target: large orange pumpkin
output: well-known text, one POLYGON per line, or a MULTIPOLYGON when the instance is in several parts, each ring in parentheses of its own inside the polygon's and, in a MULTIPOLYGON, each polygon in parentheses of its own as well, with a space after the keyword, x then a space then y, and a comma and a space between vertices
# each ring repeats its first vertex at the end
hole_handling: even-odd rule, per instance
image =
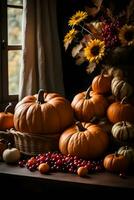
POLYGON ((110 122, 115 123, 122 121, 125 121, 134 122, 134 107, 130 104, 125 102, 125 98, 120 102, 115 102, 110 105, 107 110, 107 116, 110 122))
POLYGON ((105 151, 107 148, 109 143, 109 139, 108 136, 99 126, 91 124, 92 123, 83 123, 77 122, 76 125, 71 126, 71 127, 64 131, 60 137, 59 142, 59 148, 62 154, 68 155, 66 154, 75 155, 81 158, 88 159, 94 159, 101 156, 105 151))
POLYGON ((91 97, 90 94, 90 88, 85 92, 83 92, 76 95, 73 99, 71 105, 74 111, 74 112, 76 119, 80 121, 89 122, 91 118, 95 116, 100 117, 104 116, 108 105, 106 98, 99 94, 95 94, 93 93, 91 97))
POLYGON ((0 130, 6 130, 14 127, 13 117, 14 117, 13 113, 9 112, 9 108, 13 107, 12 106, 12 105, 10 102, 8 106, 6 106, 6 107, 4 111, 5 112, 0 112, 0 130))
POLYGON ((40 134, 51 134, 56 133, 62 131, 73 123, 73 113, 71 105, 69 101, 60 95, 56 93, 46 93, 45 94, 43 90, 40 90, 38 94, 31 96, 27 96, 25 97, 16 105, 14 115, 14 125, 16 130, 23 132, 33 133, 40 134))

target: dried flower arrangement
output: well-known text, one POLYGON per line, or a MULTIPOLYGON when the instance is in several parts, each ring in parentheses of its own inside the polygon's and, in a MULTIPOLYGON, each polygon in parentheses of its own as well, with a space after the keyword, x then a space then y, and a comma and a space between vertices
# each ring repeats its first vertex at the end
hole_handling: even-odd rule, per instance
POLYGON ((66 34, 64 38, 64 46, 66 51, 71 49, 71 54, 76 60, 76 64, 80 65, 84 63, 86 64, 87 72, 91 73, 99 66, 100 68, 115 67, 123 68, 127 65, 134 65, 133 57, 134 55, 134 0, 129 1, 129 4, 122 11, 115 15, 110 8, 105 8, 103 4, 103 0, 92 0, 93 7, 86 6, 84 11, 79 10, 70 18, 68 22, 69 30, 66 34))

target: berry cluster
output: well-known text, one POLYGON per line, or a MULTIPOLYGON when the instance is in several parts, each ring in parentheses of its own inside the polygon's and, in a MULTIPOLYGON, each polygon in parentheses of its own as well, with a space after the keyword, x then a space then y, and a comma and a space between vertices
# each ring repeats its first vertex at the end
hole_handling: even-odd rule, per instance
POLYGON ((86 160, 79 158, 77 156, 65 155, 60 154, 62 153, 53 152, 55 153, 48 152, 46 153, 37 155, 37 156, 29 158, 30 159, 19 161, 19 166, 22 167, 27 167, 30 171, 34 171, 38 169, 38 166, 42 163, 47 163, 50 167, 50 171, 53 172, 57 172, 55 171, 62 172, 77 173, 77 169, 82 166, 86 167, 87 168, 89 173, 100 172, 102 172, 104 169, 102 160, 92 161, 94 160, 86 160))
POLYGON ((102 36, 103 41, 105 41, 106 48, 113 48, 117 46, 119 41, 118 36, 118 31, 120 27, 120 23, 117 19, 117 21, 106 23, 104 25, 102 29, 101 38, 102 36))

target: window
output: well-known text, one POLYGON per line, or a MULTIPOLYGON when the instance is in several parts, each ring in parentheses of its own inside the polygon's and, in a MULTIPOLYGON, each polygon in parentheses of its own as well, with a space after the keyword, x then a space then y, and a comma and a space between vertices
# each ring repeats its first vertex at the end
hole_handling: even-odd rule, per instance
POLYGON ((20 69, 22 54, 22 20, 23 4, 23 0, 2 0, 0 4, 0 20, 1 18, 0 25, 0 31, 1 29, 0 36, 1 44, 0 48, 0 52, 1 56, 0 57, 0 100, 2 103, 8 101, 17 101, 19 89, 19 77, 20 69))

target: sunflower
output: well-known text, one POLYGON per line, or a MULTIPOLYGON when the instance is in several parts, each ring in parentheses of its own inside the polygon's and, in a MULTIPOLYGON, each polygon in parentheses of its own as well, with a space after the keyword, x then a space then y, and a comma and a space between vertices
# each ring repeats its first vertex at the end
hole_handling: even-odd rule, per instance
POLYGON ((119 38, 122 45, 125 46, 134 45, 134 26, 125 24, 121 29, 119 33, 119 38))
POLYGON ((86 18, 87 18, 88 14, 85 12, 81 11, 77 11, 76 14, 71 17, 68 23, 70 25, 68 26, 73 26, 77 25, 86 18))
POLYGON ((84 54, 86 58, 89 62, 96 62, 98 65, 99 61, 100 60, 101 60, 105 53, 105 45, 104 41, 102 41, 98 39, 93 39, 95 40, 91 40, 84 49, 84 54))
POLYGON ((78 31, 74 29, 72 29, 65 35, 64 40, 64 45, 65 49, 67 49, 70 43, 71 43, 78 31))

